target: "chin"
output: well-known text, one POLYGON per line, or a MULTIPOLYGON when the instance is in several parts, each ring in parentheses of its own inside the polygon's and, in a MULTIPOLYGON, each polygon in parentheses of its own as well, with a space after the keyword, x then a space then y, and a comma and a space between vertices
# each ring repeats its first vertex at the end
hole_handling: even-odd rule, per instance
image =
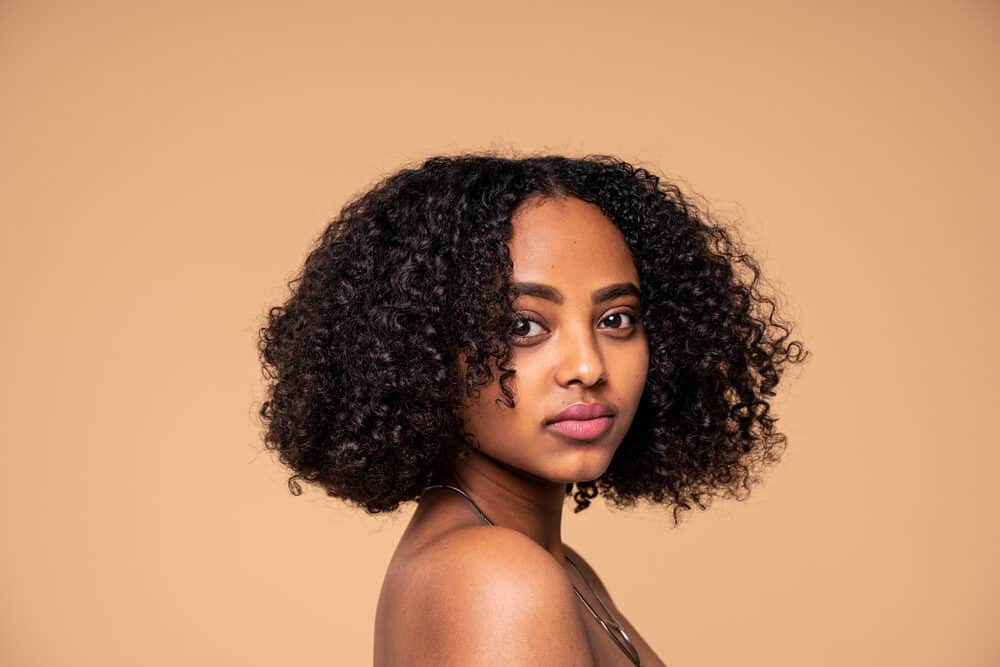
POLYGON ((559 476, 562 483, 594 481, 603 475, 610 464, 613 452, 608 453, 601 451, 584 452, 574 461, 564 468, 565 474, 559 476))

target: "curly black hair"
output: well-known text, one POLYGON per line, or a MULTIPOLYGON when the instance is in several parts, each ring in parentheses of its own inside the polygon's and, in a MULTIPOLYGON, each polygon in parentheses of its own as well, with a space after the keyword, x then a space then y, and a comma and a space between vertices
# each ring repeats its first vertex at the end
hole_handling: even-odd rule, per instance
POLYGON ((287 482, 293 495, 302 493, 298 480, 319 484, 329 494, 374 513, 396 510, 402 502, 418 499, 425 485, 445 478, 474 443, 456 412, 463 392, 472 398, 498 374, 503 402, 512 407, 510 355, 514 317, 509 283, 512 267, 508 246, 515 212, 528 198, 569 196, 593 203, 623 231, 640 277, 642 317, 651 352, 647 380, 634 421, 604 474, 596 480, 567 484, 580 512, 599 492, 614 505, 626 508, 641 499, 671 507, 676 525, 680 510, 705 509, 711 497, 745 498, 763 465, 778 461, 786 443, 768 403, 787 363, 806 359, 801 341, 789 341, 790 327, 775 317, 776 301, 761 294, 759 266, 738 241, 738 235, 709 217, 675 186, 647 170, 606 154, 575 158, 553 155, 514 157, 480 153, 433 157, 387 177, 346 204, 320 235, 298 274, 289 283, 290 297, 269 310, 257 344, 268 387, 259 415, 265 427, 264 441, 294 473, 287 482), (466 373, 459 378, 458 351, 465 354, 466 373))

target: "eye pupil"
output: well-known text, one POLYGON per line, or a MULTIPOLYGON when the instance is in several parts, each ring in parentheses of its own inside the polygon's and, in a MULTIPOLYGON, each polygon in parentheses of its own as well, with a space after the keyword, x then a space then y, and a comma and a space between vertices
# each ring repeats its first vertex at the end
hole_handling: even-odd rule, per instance
POLYGON ((611 326, 615 326, 620 323, 621 314, 617 313, 608 316, 607 320, 612 320, 615 318, 619 318, 610 323, 613 325, 611 326))

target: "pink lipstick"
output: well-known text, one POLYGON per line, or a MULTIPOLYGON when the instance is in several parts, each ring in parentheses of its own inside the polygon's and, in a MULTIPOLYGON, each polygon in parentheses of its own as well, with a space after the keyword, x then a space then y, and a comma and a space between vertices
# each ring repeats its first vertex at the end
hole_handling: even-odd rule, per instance
POLYGON ((544 427, 565 436, 579 440, 593 440, 605 434, 609 429, 616 413, 609 405, 598 403, 585 404, 580 403, 570 406, 556 415, 545 420, 544 427))

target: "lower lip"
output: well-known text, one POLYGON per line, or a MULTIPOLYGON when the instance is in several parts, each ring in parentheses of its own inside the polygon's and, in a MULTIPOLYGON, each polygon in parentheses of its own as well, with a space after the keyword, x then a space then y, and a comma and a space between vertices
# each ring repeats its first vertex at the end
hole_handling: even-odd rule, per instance
POLYGON ((595 419, 585 420, 565 420, 551 423, 547 425, 547 428, 570 438, 580 440, 591 440, 600 437, 608 431, 612 422, 613 417, 600 417, 595 419))

